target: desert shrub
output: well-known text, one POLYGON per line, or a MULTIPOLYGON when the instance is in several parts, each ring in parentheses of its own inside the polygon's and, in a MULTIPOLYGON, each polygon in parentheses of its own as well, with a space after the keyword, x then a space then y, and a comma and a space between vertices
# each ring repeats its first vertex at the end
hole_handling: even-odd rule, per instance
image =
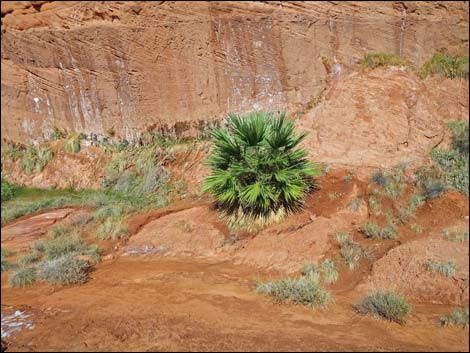
POLYGON ((68 234, 70 232, 70 228, 68 226, 64 225, 57 225, 49 230, 48 232, 48 236, 51 238, 56 238, 60 236, 68 234))
POLYGON ((257 292, 267 294, 273 297, 276 302, 289 302, 297 304, 307 305, 313 307, 324 307, 330 298, 330 294, 324 290, 319 281, 309 276, 305 276, 300 278, 284 278, 277 281, 271 281, 267 283, 263 283, 259 281, 255 283, 257 292))
POLYGON ((92 215, 87 213, 88 214, 79 214, 71 217, 70 222, 71 222, 71 226, 81 226, 87 224, 93 220, 93 216, 92 215))
POLYGON ((404 179, 404 173, 407 167, 405 163, 401 163, 397 165, 384 171, 379 171, 375 172, 372 176, 372 182, 381 187, 379 193, 390 198, 394 199, 398 198, 407 187, 406 183, 404 179))
POLYGON ((351 201, 348 205, 349 211, 350 209, 353 213, 354 212, 358 211, 362 204, 363 204, 364 200, 362 195, 360 195, 351 200, 351 201))
POLYGON ((376 195, 370 195, 368 200, 369 206, 374 214, 376 215, 380 215, 381 213, 382 208, 382 204, 380 196, 376 195))
POLYGON ((462 155, 469 155, 469 123, 468 119, 463 121, 452 121, 447 124, 448 128, 452 131, 452 149, 456 150, 462 155))
POLYGON ((123 215, 124 214, 124 210, 122 206, 118 205, 103 205, 105 206, 99 208, 94 212, 92 214, 93 220, 98 221, 104 221, 106 218, 111 217, 118 217, 123 215))
POLYGON ((23 154, 22 164, 22 168, 25 173, 29 174, 33 172, 35 168, 37 160, 37 151, 33 144, 29 144, 23 154))
POLYGON ((433 55, 428 61, 426 61, 418 72, 418 75, 423 79, 429 75, 439 75, 444 76, 451 79, 460 78, 468 80, 469 70, 469 58, 467 57, 451 56, 444 53, 438 52, 433 55))
POLYGON ((469 123, 467 119, 466 121, 453 121, 448 124, 449 129, 452 131, 452 148, 449 150, 443 150, 435 147, 431 152, 431 157, 439 170, 439 173, 444 187, 452 188, 467 196, 469 195, 469 160, 468 143, 469 137, 468 133, 469 129, 469 123))
POLYGON ((49 147, 39 147, 37 151, 36 170, 40 173, 48 163, 54 158, 54 154, 53 150, 49 147))
POLYGON ((412 195, 405 206, 399 209, 399 213, 398 215, 399 221, 403 224, 404 224, 408 222, 414 218, 416 210, 421 206, 424 204, 426 197, 425 195, 417 194, 416 195, 412 195))
POLYGON ((23 255, 22 255, 17 258, 17 264, 24 267, 25 266, 34 262, 35 262, 39 261, 41 257, 41 253, 37 252, 39 251, 32 251, 28 253, 23 255))
POLYGON ((167 171, 164 167, 160 166, 154 166, 145 170, 142 185, 142 192, 147 193, 151 192, 161 187, 168 182, 171 176, 171 173, 167 171))
POLYGON ((360 244, 354 241, 350 238, 350 234, 346 232, 335 232, 335 238, 340 244, 341 248, 340 253, 346 264, 350 270, 355 270, 359 268, 361 258, 365 256, 369 258, 369 254, 362 248, 360 244))
MULTIPOLYGON (((7 148, 5 152, 6 156, 7 156, 14 162, 15 162, 22 157, 24 148, 21 146, 14 143, 8 143, 7 146, 7 148)), ((2 154, 3 156, 3 151, 2 154)))
POLYGON ((81 147, 81 141, 82 137, 81 134, 75 133, 69 135, 66 139, 64 143, 64 148, 65 152, 70 153, 77 153, 80 151, 81 147))
POLYGON ((410 62, 394 54, 382 52, 373 52, 365 55, 362 61, 362 68, 374 68, 382 66, 398 66, 411 67, 410 62))
POLYGON ((445 192, 445 187, 441 181, 437 180, 429 180, 423 184, 423 195, 426 199, 430 199, 438 197, 443 193, 445 192))
POLYGON ((338 272, 335 267, 335 263, 332 259, 326 259, 322 262, 321 266, 322 276, 324 282, 328 284, 329 284, 333 283, 337 281, 339 275, 338 272))
POLYGON ((445 326, 452 325, 467 327, 469 323, 469 307, 465 307, 467 308, 459 308, 454 310, 449 314, 442 317, 440 319, 441 324, 445 326))
POLYGON ((67 134, 65 133, 67 132, 63 131, 59 128, 55 126, 53 129, 52 135, 52 139, 55 140, 59 140, 65 138, 67 134))
POLYGON ((378 291, 368 296, 360 302, 354 306, 362 314, 372 314, 377 317, 403 324, 406 322, 406 316, 411 312, 411 306, 407 301, 405 297, 390 291, 383 291, 378 291))
POLYGON ((230 115, 229 128, 214 128, 211 133, 214 140, 214 148, 206 164, 211 168, 211 174, 206 178, 202 188, 204 192, 209 192, 215 197, 218 207, 229 224, 236 227, 243 224, 263 226, 280 220, 287 214, 300 210, 303 206, 303 201, 306 195, 314 186, 313 178, 319 174, 318 169, 306 159, 307 153, 305 149, 297 148, 306 135, 295 133, 293 122, 286 119, 285 114, 281 113, 277 115, 259 112, 255 112, 244 116, 230 115))
POLYGON ((340 243, 342 243, 349 239, 350 238, 350 234, 346 231, 335 231, 334 236, 335 240, 340 243))
POLYGON ((451 277, 455 275, 456 270, 457 266, 455 261, 453 260, 446 262, 441 262, 433 260, 431 260, 431 259, 427 261, 425 265, 428 270, 434 273, 438 273, 446 277, 451 277))
POLYGON ((128 235, 128 229, 126 224, 122 218, 118 217, 109 217, 100 226, 95 234, 96 238, 105 240, 108 239, 116 240, 128 235))
POLYGON ((13 287, 24 287, 33 283, 36 281, 36 270, 33 268, 20 268, 14 272, 12 277, 11 279, 11 283, 13 287))
POLYGON ((59 257, 40 263, 38 274, 41 279, 50 282, 62 285, 76 283, 84 283, 87 279, 87 274, 88 264, 84 261, 77 259, 75 253, 68 253, 59 257))
POLYGON ((35 249, 40 252, 49 260, 57 258, 62 256, 65 254, 75 252, 79 252, 84 250, 85 246, 81 237, 77 234, 70 235, 61 235, 54 238, 50 238, 39 242, 36 246, 35 249))
POLYGON ((381 186, 385 186, 387 181, 385 174, 384 175, 383 171, 379 170, 379 171, 374 172, 372 176, 372 181, 376 184, 381 186))
POLYGON ((9 249, 1 247, 1 273, 10 269, 12 265, 12 264, 6 259, 14 253, 9 249))
POLYGON ((415 223, 414 223, 410 225, 411 230, 418 234, 421 234, 423 232, 423 228, 417 224, 415 223))
POLYGON ((391 223, 384 228, 380 228, 374 221, 369 220, 360 226, 360 230, 366 237, 371 238, 392 239, 396 239, 397 235, 395 227, 391 223))
POLYGON ((455 242, 461 242, 468 241, 469 239, 469 232, 468 230, 458 231, 453 231, 453 232, 449 229, 445 229, 444 231, 443 229, 443 234, 444 238, 450 241, 455 242))
POLYGON ((103 249, 101 248, 96 244, 92 244, 88 246, 82 252, 83 255, 89 256, 92 261, 93 264, 99 263, 101 260, 101 256, 103 252, 103 249))

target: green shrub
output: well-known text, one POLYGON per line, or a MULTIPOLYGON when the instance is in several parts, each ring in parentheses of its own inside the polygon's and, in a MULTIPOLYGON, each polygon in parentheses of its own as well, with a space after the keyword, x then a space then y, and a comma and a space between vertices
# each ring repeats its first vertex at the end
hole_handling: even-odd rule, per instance
POLYGON ((294 123, 286 118, 284 113, 276 115, 259 112, 255 112, 244 116, 230 115, 230 127, 213 129, 211 133, 215 146, 206 164, 211 168, 211 175, 207 177, 203 185, 203 191, 211 193, 215 198, 219 208, 230 225, 236 226, 245 224, 263 226, 280 220, 287 214, 301 209, 306 195, 314 186, 313 178, 319 174, 318 169, 306 159, 307 150, 296 148, 306 135, 294 133, 294 123))
POLYGON ((16 189, 15 185, 10 183, 7 181, 2 177, 1 180, 1 201, 7 201, 13 198, 14 194, 15 196, 16 189))
POLYGON ((14 272, 14 273, 11 279, 11 283, 13 287, 24 287, 33 283, 36 281, 36 270, 33 268, 21 268, 14 272))
POLYGON ((77 283, 84 283, 87 279, 87 274, 88 264, 84 261, 77 259, 75 254, 71 253, 67 253, 59 257, 40 263, 39 268, 39 277, 43 280, 54 283, 63 285, 77 283))
POLYGON ((394 225, 390 224, 385 227, 386 228, 381 229, 374 221, 368 220, 362 226, 361 224, 360 230, 366 237, 370 238, 393 239, 397 239, 397 234, 394 225))
POLYGON ((439 273, 444 276, 447 277, 451 277, 455 275, 456 269, 457 266, 455 261, 453 260, 446 262, 441 262, 433 260, 428 260, 425 265, 428 270, 434 273, 439 273))
POLYGON ((24 267, 25 266, 34 262, 40 261, 41 255, 38 251, 34 251, 34 250, 26 254, 22 255, 17 258, 17 264, 24 267))
POLYGON ((49 147, 39 147, 37 151, 36 170, 40 173, 48 163, 54 158, 54 154, 53 150, 49 147))
POLYGON ((299 278, 286 278, 275 281, 271 281, 267 283, 263 283, 259 281, 256 281, 256 290, 260 293, 268 294, 273 297, 276 302, 283 302, 285 301, 297 304, 307 305, 313 307, 324 307, 330 298, 330 294, 324 290, 318 281, 308 276, 299 278))
POLYGON ((362 68, 374 68, 382 66, 398 66, 411 67, 410 62, 394 54, 382 52, 373 52, 365 55, 362 61, 362 68))
POLYGON ((69 135, 65 141, 64 146, 64 148, 65 152, 70 153, 77 153, 80 151, 81 147, 81 135, 76 133, 72 133, 74 134, 69 135))
POLYGON ((34 171, 38 157, 36 148, 31 144, 29 144, 23 154, 22 164, 22 168, 23 170, 26 174, 30 174, 34 171))
POLYGON ((468 326, 469 322, 469 307, 465 307, 467 308, 460 308, 456 309, 449 314, 442 317, 440 319, 441 324, 446 326, 451 325, 463 326, 464 327, 468 326))
POLYGON ((407 302, 406 298, 391 291, 378 291, 373 294, 368 296, 359 303, 355 305, 356 310, 364 314, 372 314, 377 317, 396 322, 400 324, 405 324, 407 315, 411 312, 411 305, 407 302))
POLYGON ((469 75, 469 58, 467 57, 452 56, 439 52, 433 55, 429 60, 425 62, 417 74, 423 79, 429 75, 439 75, 444 76, 451 79, 459 78, 468 79, 469 75))

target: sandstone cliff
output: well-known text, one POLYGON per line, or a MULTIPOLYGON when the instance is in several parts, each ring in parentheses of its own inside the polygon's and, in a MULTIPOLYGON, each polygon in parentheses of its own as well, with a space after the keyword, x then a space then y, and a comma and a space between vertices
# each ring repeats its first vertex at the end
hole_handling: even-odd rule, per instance
POLYGON ((153 127, 169 129, 179 136, 193 135, 211 120, 220 120, 226 112, 257 109, 293 111, 311 100, 325 85, 326 73, 321 57, 327 57, 334 63, 333 70, 337 76, 345 75, 368 51, 379 50, 399 54, 419 65, 437 50, 468 51, 468 2, 190 2, 127 2, 3 1, 1 5, 2 22, 1 49, 2 140, 25 141, 47 137, 54 127, 104 135, 111 127, 120 136, 131 140, 138 131, 153 127))

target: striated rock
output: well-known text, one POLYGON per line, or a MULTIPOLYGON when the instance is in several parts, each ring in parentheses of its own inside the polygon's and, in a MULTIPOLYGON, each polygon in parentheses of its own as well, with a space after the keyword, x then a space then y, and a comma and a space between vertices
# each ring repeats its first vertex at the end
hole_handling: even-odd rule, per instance
POLYGON ((411 73, 391 68, 362 72, 354 72, 336 82, 326 91, 324 101, 317 106, 296 122, 300 130, 309 132, 305 144, 309 151, 311 159, 346 167, 365 167, 380 168, 389 167, 404 161, 416 166, 422 165, 428 159, 431 148, 440 144, 450 133, 444 122, 457 119, 468 119, 469 109, 468 84, 457 80, 442 79, 438 82, 434 79, 422 81, 411 73))
MULTIPOLYGON (((309 102, 324 86, 327 74, 321 59, 323 55, 333 62, 331 69, 336 76, 342 76, 369 51, 376 50, 399 54, 419 65, 438 49, 468 52, 468 2, 322 2, 170 2, 110 1, 104 2, 22 1, 18 2, 2 2, 1 66, 2 104, 2 139, 24 142, 31 139, 41 139, 56 127, 88 133, 106 134, 106 130, 113 128, 119 136, 132 140, 138 132, 147 128, 164 129, 179 137, 193 136, 206 127, 208 121, 218 120, 228 112, 261 109, 292 111, 309 102)), ((393 123, 400 126, 393 141, 380 147, 379 151, 399 148, 406 140, 406 122, 399 111, 400 119, 393 123)), ((390 85, 397 85, 398 77, 392 78, 390 85)), ((364 112, 361 117, 375 119, 364 112)), ((393 99, 401 100, 403 95, 399 94, 393 99)))

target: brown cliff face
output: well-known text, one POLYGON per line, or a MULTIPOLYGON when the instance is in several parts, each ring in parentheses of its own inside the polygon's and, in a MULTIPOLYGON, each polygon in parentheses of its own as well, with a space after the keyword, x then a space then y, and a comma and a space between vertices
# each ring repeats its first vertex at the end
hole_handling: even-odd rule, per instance
POLYGON ((137 132, 153 127, 174 128, 173 132, 181 137, 194 135, 212 120, 219 120, 228 112, 257 110, 293 110, 306 103, 323 88, 326 75, 321 56, 337 61, 333 68, 340 76, 370 51, 385 51, 399 54, 419 65, 440 48, 455 52, 468 50, 468 2, 190 2, 60 2, 33 1, 28 2, 2 2, 1 82, 2 88, 2 140, 24 141, 44 138, 56 127, 88 133, 105 134, 112 127, 119 136, 132 140, 137 132))

